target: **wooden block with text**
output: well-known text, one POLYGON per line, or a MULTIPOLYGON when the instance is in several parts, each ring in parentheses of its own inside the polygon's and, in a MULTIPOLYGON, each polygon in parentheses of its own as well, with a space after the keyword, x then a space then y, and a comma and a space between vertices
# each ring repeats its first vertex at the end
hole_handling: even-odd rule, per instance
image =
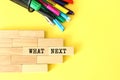
POLYGON ((64 47, 64 43, 63 39, 59 38, 44 38, 45 34, 44 35, 44 31, 36 30, 0 30, 0 72, 48 72, 48 64, 54 64, 63 63, 63 55, 74 55, 74 48, 72 47, 64 47))

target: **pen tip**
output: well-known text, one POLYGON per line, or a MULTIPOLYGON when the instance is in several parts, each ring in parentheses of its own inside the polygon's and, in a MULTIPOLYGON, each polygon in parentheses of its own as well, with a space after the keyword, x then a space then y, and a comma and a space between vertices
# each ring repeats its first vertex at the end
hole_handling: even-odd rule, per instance
POLYGON ((64 32, 64 29, 61 29, 62 32, 64 32))
POLYGON ((74 15, 74 12, 72 11, 70 11, 66 14, 74 15))
POLYGON ((71 18, 69 16, 67 19, 67 22, 70 22, 71 18))

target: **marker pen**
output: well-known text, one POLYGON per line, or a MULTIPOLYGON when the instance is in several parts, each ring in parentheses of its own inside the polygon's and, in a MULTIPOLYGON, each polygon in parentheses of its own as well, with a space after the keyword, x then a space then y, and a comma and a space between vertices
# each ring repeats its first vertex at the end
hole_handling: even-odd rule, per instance
POLYGON ((61 0, 64 1, 68 3, 73 3, 73 0, 61 0))
POLYGON ((46 3, 42 0, 36 0, 39 2, 43 5, 49 10, 55 14, 55 15, 59 16, 60 15, 60 11, 55 8, 51 5, 47 3, 46 3))
MULTIPOLYGON (((29 7, 26 5, 29 5, 24 2, 25 1, 20 0, 9 0, 27 9, 29 7)), ((41 14, 49 18, 45 18, 48 19, 49 19, 50 24, 53 23, 52 20, 53 18, 45 13, 43 12, 38 12, 41 14)), ((33 11, 35 10, 31 8, 33 11)), ((24 0, 26 1, 28 0, 24 0)), ((47 21, 48 21, 49 20, 47 20, 47 21)))
POLYGON ((60 16, 56 16, 50 12, 43 6, 42 5, 40 10, 46 11, 45 12, 53 17, 54 17, 60 21, 60 22, 64 22, 67 21, 68 22, 72 19, 70 17, 62 12, 60 12, 60 16))
POLYGON ((49 24, 54 25, 56 25, 51 21, 53 20, 49 20, 51 19, 46 16, 44 16, 46 20, 47 20, 49 24))
POLYGON ((51 16, 55 18, 59 21, 63 23, 63 22, 67 21, 61 16, 57 16, 53 14, 51 14, 53 13, 49 11, 46 7, 42 6, 41 7, 42 11, 43 10, 51 16))
MULTIPOLYGON (((43 0, 46 1, 53 5, 53 6, 61 11, 66 14, 74 15, 74 12, 73 11, 69 9, 64 6, 62 6, 58 4, 51 0, 43 0)), ((61 0, 57 0, 59 1, 61 0)))
POLYGON ((54 6, 56 8, 66 14, 70 11, 66 9, 60 5, 56 3, 51 0, 45 0, 54 6))
POLYGON ((65 6, 66 4, 67 3, 59 0, 52 0, 62 6, 65 6))
MULTIPOLYGON (((61 31, 64 31, 64 28, 62 24, 52 15, 53 16, 53 20, 54 24, 56 24, 61 31)), ((46 14, 50 14, 49 13, 46 9, 45 11, 45 7, 44 9, 42 6, 40 10, 43 12, 46 12, 46 14)))
MULTIPOLYGON (((51 16, 43 10, 41 9, 38 11, 38 12, 45 16, 46 16, 50 19, 48 20, 52 20, 52 22, 58 26, 61 31, 64 31, 64 27, 63 26, 58 20, 51 16)), ((20 5, 21 6, 22 6, 26 8, 28 7, 28 3, 27 5, 28 2, 26 2, 30 0, 10 0, 20 5)), ((30 7, 37 10, 39 9, 34 7, 36 7, 36 4, 32 2, 34 2, 35 1, 31 2, 30 7)), ((41 5, 40 3, 37 7, 41 8, 41 5)))
POLYGON ((70 11, 66 14, 74 15, 75 13, 71 10, 67 8, 64 6, 62 6, 66 9, 70 11))
POLYGON ((72 19, 67 15, 62 12, 60 12, 60 16, 61 16, 68 22, 72 19))

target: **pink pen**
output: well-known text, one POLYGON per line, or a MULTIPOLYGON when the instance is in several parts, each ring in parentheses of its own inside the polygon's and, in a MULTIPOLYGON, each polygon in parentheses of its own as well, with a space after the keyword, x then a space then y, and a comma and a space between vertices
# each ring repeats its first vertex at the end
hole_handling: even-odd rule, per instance
POLYGON ((41 4, 45 6, 45 7, 56 15, 59 16, 60 15, 60 11, 55 8, 51 5, 46 3, 42 0, 38 0, 41 4))

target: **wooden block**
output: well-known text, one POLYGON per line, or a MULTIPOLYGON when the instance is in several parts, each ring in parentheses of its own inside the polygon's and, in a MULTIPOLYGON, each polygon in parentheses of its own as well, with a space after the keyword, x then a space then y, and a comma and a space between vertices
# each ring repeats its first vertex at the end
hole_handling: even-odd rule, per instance
POLYGON ((19 36, 24 37, 32 37, 35 38, 33 37, 37 38, 35 37, 40 38, 44 38, 44 31, 35 30, 31 30, 25 31, 27 30, 21 30, 23 31, 19 31, 19 36))
POLYGON ((27 37, 32 37, 43 38, 44 36, 44 31, 34 30, 35 31, 31 30, 0 30, 0 38, 14 38, 27 37))
POLYGON ((12 47, 12 39, 8 39, 0 38, 0 47, 12 47))
POLYGON ((14 54, 11 58, 11 64, 16 64, 14 65, 23 64, 36 64, 36 56, 14 56, 14 54))
POLYGON ((23 51, 22 52, 23 48, 0 48, 0 55, 22 55, 23 51))
POLYGON ((0 56, 0 65, 10 64, 10 56, 0 56))
POLYGON ((17 39, 13 39, 13 47, 23 47, 34 46, 34 47, 38 46, 38 39, 36 38, 19 38, 17 39))
POLYGON ((22 69, 21 65, 0 65, 0 72, 21 72, 22 70, 22 69))
POLYGON ((74 48, 72 47, 24 47, 23 50, 23 55, 74 55, 74 48))
POLYGON ((63 39, 40 39, 38 40, 38 45, 39 47, 25 47, 23 48, 23 53, 24 55, 48 55, 48 46, 63 46, 63 39), (44 48, 44 54, 40 54, 38 53, 40 51, 41 48, 44 48), (30 49, 32 49, 32 53, 30 54, 30 49), (58 41, 56 42, 56 41, 58 41), (38 50, 39 50, 39 51, 38 50))
POLYGON ((50 64, 62 63, 63 61, 63 56, 37 56, 37 63, 41 63, 50 64))
POLYGON ((38 46, 41 47, 41 46, 44 47, 53 47, 56 46, 54 47, 59 46, 63 46, 64 44, 63 43, 63 39, 38 39, 38 46))
POLYGON ((74 55, 74 48, 72 47, 49 47, 49 51, 48 49, 49 53, 48 51, 49 55, 74 55))
POLYGON ((35 65, 22 65, 22 72, 47 72, 48 70, 48 65, 46 64, 37 64, 35 65))
POLYGON ((18 38, 18 30, 0 30, 0 38, 18 38))
MULTIPOLYGON (((38 42, 38 46, 41 47, 52 47, 63 46, 64 44, 63 39, 39 39, 38 42)), ((63 56, 37 56, 37 63, 44 63, 49 64, 62 63, 63 61, 63 56)))
POLYGON ((23 47, 23 55, 48 55, 48 47, 23 47))

